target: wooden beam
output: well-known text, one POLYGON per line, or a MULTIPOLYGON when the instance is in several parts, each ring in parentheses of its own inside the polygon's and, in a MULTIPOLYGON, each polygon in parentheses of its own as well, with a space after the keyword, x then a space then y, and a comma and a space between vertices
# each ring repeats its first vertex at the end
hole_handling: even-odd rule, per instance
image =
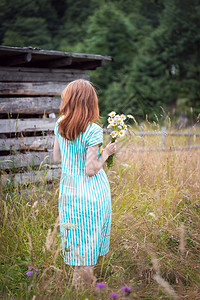
POLYGON ((5 57, 2 59, 0 59, 0 64, 3 65, 10 66, 14 66, 23 64, 31 62, 32 58, 32 54, 30 53, 22 53, 22 54, 11 56, 5 57))
POLYGON ((27 150, 31 151, 29 150, 33 151, 46 152, 47 150, 47 148, 45 147, 41 148, 43 147, 33 146, 34 145, 29 146, 26 146, 22 145, 20 148, 20 150, 27 151, 27 150))
POLYGON ((61 102, 61 98, 59 97, 27 97, 23 98, 0 98, 0 113, 9 114, 7 113, 19 114, 17 113, 24 114, 42 114, 47 113, 45 114, 55 113, 55 114, 59 113, 59 109, 61 102))
MULTIPOLYGON (((13 180, 15 183, 22 184, 34 183, 41 182, 47 182, 55 180, 60 178, 61 172, 61 168, 57 168, 55 169, 49 169, 37 171, 34 170, 29 172, 19 173, 12 175, 13 180)), ((0 181, 4 186, 6 183, 10 183, 11 179, 11 175, 10 174, 6 174, 4 173, 1 177, 0 181)))
POLYGON ((1 156, 0 159, 0 169, 5 169, 10 170, 23 167, 31 167, 41 166, 46 164, 50 165, 55 163, 53 159, 53 150, 52 150, 48 152, 33 152, 22 154, 22 153, 14 155, 1 156))
POLYGON ((55 137, 53 135, 50 135, 46 136, 41 136, 17 138, 6 138, 0 139, 0 151, 18 151, 20 150, 22 146, 31 147, 39 147, 43 148, 52 149, 53 147, 55 137))
POLYGON ((66 70, 62 69, 58 69, 36 68, 24 68, 20 67, 16 68, 0 67, 0 81, 5 82, 59 82, 69 82, 78 79, 82 79, 89 80, 89 76, 82 70, 78 70, 70 69, 66 70))
POLYGON ((68 74, 72 73, 77 74, 85 74, 85 72, 84 70, 72 69, 63 69, 57 68, 53 69, 45 68, 27 67, 21 66, 16 67, 12 67, 12 68, 4 66, 0 66, 0 70, 3 71, 17 72, 26 73, 57 73, 68 74))
POLYGON ((2 56, 7 53, 14 53, 12 54, 19 53, 25 53, 29 52, 33 54, 35 56, 33 57, 38 56, 40 59, 44 56, 48 56, 52 58, 66 57, 70 57, 78 59, 93 60, 101 60, 103 59, 107 61, 111 61, 113 59, 109 56, 103 56, 94 54, 80 53, 67 52, 51 50, 46 50, 29 47, 16 47, 4 46, 0 46, 0 55, 2 55, 2 56))
POLYGON ((72 57, 67 57, 63 58, 57 58, 52 60, 44 61, 43 60, 40 64, 39 62, 40 66, 41 66, 45 68, 57 68, 71 65, 72 63, 72 57))
POLYGON ((34 119, 0 119, 0 133, 7 133, 27 132, 42 131, 46 131, 50 130, 53 131, 55 126, 56 120, 56 119, 49 118, 43 119, 36 118, 34 119))
POLYGON ((72 67, 74 67, 85 70, 93 70, 97 68, 97 67, 101 67, 102 65, 102 61, 100 60, 96 61, 86 61, 74 62, 72 67))
POLYGON ((0 95, 60 95, 70 81, 71 80, 64 82, 0 82, 0 95))

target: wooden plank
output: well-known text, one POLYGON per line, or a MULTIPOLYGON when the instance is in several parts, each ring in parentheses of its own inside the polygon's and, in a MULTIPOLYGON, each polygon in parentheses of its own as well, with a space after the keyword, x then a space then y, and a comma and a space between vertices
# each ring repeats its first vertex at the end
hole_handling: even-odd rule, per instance
MULTIPOLYGON (((164 132, 165 136, 200 136, 200 133, 195 132, 191 133, 193 132, 179 132, 181 133, 175 132, 164 132)), ((145 132, 137 132, 131 133, 132 135, 141 136, 141 135, 144 136, 158 136, 158 135, 162 136, 163 134, 163 132, 147 132, 143 131, 145 132)))
POLYGON ((63 82, 0 82, 0 95, 60 95, 70 81, 66 81, 65 83, 63 82))
POLYGON ((89 80, 89 76, 82 70, 78 70, 70 69, 66 70, 60 69, 35 68, 16 68, 0 67, 0 81, 5 82, 41 82, 69 82, 78 79, 82 79, 89 80))
POLYGON ((72 69, 53 69, 45 68, 27 67, 22 67, 20 66, 16 67, 12 67, 12 68, 4 66, 0 66, 0 70, 4 71, 17 72, 24 72, 29 73, 27 72, 36 73, 56 73, 69 74, 71 73, 76 74, 80 73, 81 74, 85 74, 85 72, 84 70, 72 69))
POLYGON ((104 56, 92 54, 82 53, 65 52, 61 51, 50 50, 46 50, 29 47, 18 47, 4 46, 0 46, 0 56, 6 55, 14 53, 23 53, 28 51, 28 52, 32 53, 32 55, 40 57, 47 56, 52 57, 57 56, 54 58, 61 56, 59 57, 64 57, 81 58, 87 60, 105 60, 110 61, 113 59, 109 56, 104 56))
POLYGON ((20 150, 22 146, 33 147, 39 147, 43 148, 52 149, 54 144, 54 139, 56 138, 52 135, 47 135, 49 136, 37 136, 33 137, 13 138, 6 138, 0 139, 0 151, 10 151, 10 150, 14 151, 18 151, 20 150))
POLYGON ((55 164, 54 160, 53 159, 53 150, 52 150, 48 152, 32 152, 23 154, 21 153, 15 155, 1 156, 0 157, 0 169, 10 169, 22 167, 31 167, 40 166, 48 164, 48 165, 55 164))
POLYGON ((34 119, 0 119, 0 133, 9 133, 14 132, 12 133, 23 132, 28 132, 41 131, 54 130, 56 119, 50 118, 42 119, 36 118, 34 119))
POLYGON ((138 147, 137 149, 137 147, 125 150, 132 153, 133 152, 164 152, 181 151, 199 150, 200 150, 200 145, 192 145, 190 146, 181 146, 165 148, 152 148, 154 147, 150 148, 144 147, 145 148, 138 147))
POLYGON ((64 57, 66 58, 61 58, 45 61, 43 62, 42 60, 41 65, 42 67, 55 68, 57 68, 71 65, 72 63, 72 58, 70 57, 64 57))
POLYGON ((32 58, 32 54, 30 53, 24 53, 22 54, 17 55, 1 58, 0 60, 0 64, 3 65, 10 66, 14 66, 24 64, 30 62, 32 58))
POLYGON ((93 70, 97 68, 98 67, 104 66, 105 64, 105 60, 100 61, 96 60, 98 61, 93 60, 95 61, 84 61, 74 62, 72 66, 73 67, 74 67, 85 70, 93 70))
MULTIPOLYGON (((22 184, 26 184, 30 182, 32 183, 43 182, 47 182, 55 180, 60 178, 61 172, 61 168, 55 168, 57 169, 52 169, 36 171, 34 170, 29 172, 19 173, 12 175, 12 178, 15 183, 22 184)), ((11 175, 9 174, 5 174, 5 173, 1 176, 0 182, 4 185, 11 182, 11 175)))
POLYGON ((34 145, 28 146, 22 145, 20 148, 20 150, 26 151, 30 150, 33 151, 46 152, 47 151, 47 147, 43 147, 33 146, 34 145))
POLYGON ((35 114, 42 114, 47 113, 45 114, 55 113, 55 114, 59 113, 59 107, 61 103, 61 98, 59 97, 26 97, 24 98, 0 98, 0 113, 6 113, 35 114))

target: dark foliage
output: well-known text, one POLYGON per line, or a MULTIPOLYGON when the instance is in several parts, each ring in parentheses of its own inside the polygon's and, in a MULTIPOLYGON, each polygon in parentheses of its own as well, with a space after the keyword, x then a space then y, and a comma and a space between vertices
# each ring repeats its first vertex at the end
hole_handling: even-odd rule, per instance
POLYGON ((79 1, 65 0, 58 1, 52 0, 12 0, 8 2, 0 0, 0 41, 1 45, 20 46, 29 46, 48 49, 106 55, 113 56, 113 62, 103 67, 89 73, 97 89, 102 117, 112 110, 116 110, 119 113, 133 113, 139 120, 148 116, 151 120, 155 114, 162 113, 161 107, 170 112, 174 110, 177 114, 190 113, 191 106, 196 117, 200 112, 200 69, 199 65, 200 55, 200 5, 198 0, 150 0, 134 1, 130 0, 122 1, 115 0, 107 1, 101 0, 79 1))

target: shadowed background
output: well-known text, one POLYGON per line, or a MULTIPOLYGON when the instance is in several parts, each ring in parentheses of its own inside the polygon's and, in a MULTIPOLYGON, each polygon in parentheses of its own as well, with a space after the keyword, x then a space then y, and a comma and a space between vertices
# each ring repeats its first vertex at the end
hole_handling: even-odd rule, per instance
POLYGON ((57 1, 53 0, 20 0, 16 1, 12 0, 8 3, 2 0, 0 4, 0 44, 10 46, 31 46, 46 49, 105 55, 112 56, 114 61, 101 69, 88 72, 98 91, 101 115, 104 116, 112 110, 125 113, 133 113, 137 120, 143 120, 147 114, 152 121, 154 114, 162 114, 161 106, 174 117, 185 115, 189 118, 195 118, 200 111, 199 91, 200 87, 199 75, 200 21, 200 6, 199 1, 195 0, 188 1, 184 0, 133 0, 119 1, 113 0, 109 1, 97 0, 88 1, 80 0, 76 1, 68 0, 57 1))

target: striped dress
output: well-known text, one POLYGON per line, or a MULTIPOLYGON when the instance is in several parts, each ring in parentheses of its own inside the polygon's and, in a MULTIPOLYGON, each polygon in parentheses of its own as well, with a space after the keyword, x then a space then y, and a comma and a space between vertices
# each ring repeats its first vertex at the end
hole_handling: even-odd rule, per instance
POLYGON ((85 132, 81 132, 77 138, 73 141, 68 140, 62 137, 58 131, 58 123, 63 116, 57 120, 55 127, 54 133, 58 138, 62 164, 62 171, 60 180, 59 197, 59 203, 58 207, 62 250, 64 261, 67 265, 80 266, 88 266, 96 264, 98 256, 105 255, 109 250, 111 221, 111 195, 109 182, 106 174, 102 167, 94 176, 89 177, 86 172, 86 151, 89 146, 99 145, 98 154, 98 159, 101 154, 100 150, 103 143, 103 129, 95 123, 88 124, 85 132))

